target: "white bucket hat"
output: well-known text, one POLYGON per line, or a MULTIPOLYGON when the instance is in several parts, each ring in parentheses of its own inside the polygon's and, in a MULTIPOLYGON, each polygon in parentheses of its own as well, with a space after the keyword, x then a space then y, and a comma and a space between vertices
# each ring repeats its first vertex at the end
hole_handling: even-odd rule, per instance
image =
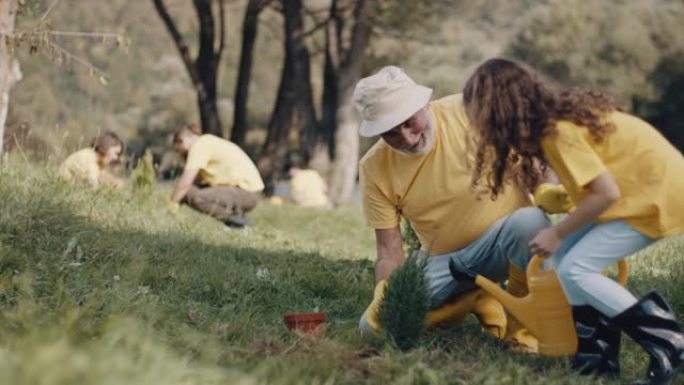
POLYGON ((375 74, 362 79, 357 83, 353 95, 353 100, 363 120, 360 127, 360 135, 366 137, 376 136, 390 130, 408 119, 428 103, 432 93, 432 89, 416 84, 403 70, 395 66, 388 66, 383 68, 375 74))

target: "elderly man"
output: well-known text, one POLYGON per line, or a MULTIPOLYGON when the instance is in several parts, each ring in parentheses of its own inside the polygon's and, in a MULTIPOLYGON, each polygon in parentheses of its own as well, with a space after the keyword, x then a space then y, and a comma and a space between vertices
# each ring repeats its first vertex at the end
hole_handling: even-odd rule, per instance
POLYGON ((242 149, 230 141, 208 134, 200 135, 195 125, 191 125, 176 132, 174 136, 174 145, 177 152, 186 158, 184 169, 169 201, 169 209, 173 212, 178 211, 180 202, 185 202, 196 210, 214 217, 229 227, 243 227, 251 225, 245 214, 253 209, 259 201, 264 185, 256 166, 242 149))
POLYGON ((375 230, 377 253, 375 272, 376 288, 373 301, 361 318, 359 326, 362 331, 379 330, 378 309, 383 297, 387 278, 405 260, 400 230, 400 217, 407 218, 429 256, 425 272, 431 297, 431 310, 426 323, 432 325, 454 316, 459 320, 472 311, 488 332, 506 340, 514 349, 536 352, 537 341, 511 317, 506 321, 501 305, 469 282, 456 281, 451 276, 449 266, 450 261, 458 270, 475 272, 497 281, 508 281, 508 291, 514 295, 521 296, 527 293, 524 271, 531 256, 528 243, 539 230, 549 225, 548 219, 541 210, 529 206, 528 194, 511 185, 494 201, 480 195, 471 188, 472 167, 470 161, 468 124, 460 93, 430 102, 432 89, 417 84, 398 67, 388 66, 357 84, 353 97, 362 118, 360 134, 366 137, 380 136, 380 140, 359 161, 364 214, 368 225, 375 230))

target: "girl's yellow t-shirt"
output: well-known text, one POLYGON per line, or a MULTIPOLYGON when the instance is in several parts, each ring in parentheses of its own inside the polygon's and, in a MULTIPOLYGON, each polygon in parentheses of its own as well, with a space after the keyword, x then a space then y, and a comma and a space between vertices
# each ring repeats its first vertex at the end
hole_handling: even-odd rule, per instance
POLYGON ((99 165, 96 152, 91 148, 85 148, 73 153, 67 157, 61 165, 58 173, 67 180, 75 180, 86 181, 97 187, 102 169, 99 165))
POLYGON ((544 137, 541 144, 549 165, 553 168, 576 206, 587 194, 586 186, 597 177, 607 171, 616 180, 622 197, 598 218, 598 222, 622 219, 637 230, 653 238, 657 238, 684 233, 684 156, 672 145, 650 124, 634 116, 617 111, 608 114, 606 118, 614 123, 615 130, 606 135, 600 143, 594 140, 588 129, 568 121, 561 121, 557 123, 555 132, 544 137))

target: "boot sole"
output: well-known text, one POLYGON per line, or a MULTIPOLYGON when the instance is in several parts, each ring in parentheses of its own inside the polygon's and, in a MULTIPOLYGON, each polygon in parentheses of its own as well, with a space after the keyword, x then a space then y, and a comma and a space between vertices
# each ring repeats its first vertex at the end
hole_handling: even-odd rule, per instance
POLYGON ((641 380, 633 383, 632 385, 671 385, 673 380, 677 377, 677 375, 681 373, 684 368, 684 362, 682 362, 665 378, 650 380, 641 380))

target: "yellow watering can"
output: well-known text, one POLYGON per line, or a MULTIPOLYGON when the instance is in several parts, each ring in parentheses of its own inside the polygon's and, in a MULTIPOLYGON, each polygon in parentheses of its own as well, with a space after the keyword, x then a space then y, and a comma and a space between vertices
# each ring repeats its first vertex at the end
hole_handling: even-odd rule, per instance
MULTIPOLYGON (((529 293, 526 297, 514 297, 502 289, 498 283, 493 282, 481 275, 475 276, 475 283, 498 300, 508 312, 514 316, 521 323, 537 338, 539 353, 549 356, 573 355, 577 349, 577 340, 571 308, 566 298, 556 274, 553 270, 543 271, 541 265, 545 259, 536 255, 529 263, 526 274, 529 293)), ((618 272, 617 282, 624 286, 627 281, 628 269, 625 259, 618 261, 618 272)))

